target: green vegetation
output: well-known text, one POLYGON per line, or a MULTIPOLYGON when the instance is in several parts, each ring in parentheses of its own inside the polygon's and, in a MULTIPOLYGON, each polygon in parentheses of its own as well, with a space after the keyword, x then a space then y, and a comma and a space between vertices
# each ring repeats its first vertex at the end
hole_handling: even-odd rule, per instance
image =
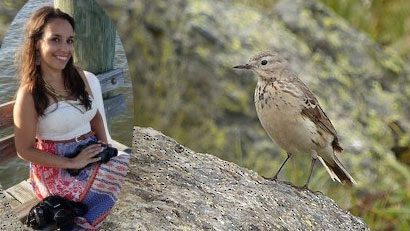
POLYGON ((390 1, 381 0, 319 0, 322 2, 333 10, 339 15, 351 23, 351 25, 359 30, 367 33, 378 43, 387 47, 394 48, 401 54, 410 58, 410 1, 406 0, 388 0, 390 1))
MULTIPOLYGON (((406 0, 322 0, 318 0, 334 11, 337 14, 346 20, 355 28, 366 33, 379 44, 388 48, 394 49, 402 55, 410 59, 410 1, 406 0)), ((238 0, 241 2, 249 6, 255 7, 262 11, 268 12, 275 7, 278 0, 269 1, 271 0, 238 0)))

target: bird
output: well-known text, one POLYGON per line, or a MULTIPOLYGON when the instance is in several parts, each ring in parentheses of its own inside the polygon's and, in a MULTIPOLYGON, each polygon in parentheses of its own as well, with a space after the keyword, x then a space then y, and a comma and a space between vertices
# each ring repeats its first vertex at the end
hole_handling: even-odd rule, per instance
POLYGON ((249 63, 234 66, 233 68, 246 70, 250 70, 256 74, 257 78, 257 83, 254 95, 254 101, 258 118, 262 126, 273 141, 286 151, 287 157, 274 176, 266 179, 273 180, 277 180, 278 175, 286 163, 293 155, 305 154, 310 154, 312 158, 309 174, 306 182, 301 188, 308 188, 309 183, 317 158, 321 162, 329 174, 333 181, 337 181, 342 184, 346 184, 351 186, 357 183, 343 165, 337 156, 343 151, 338 138, 337 133, 333 125, 323 110, 315 96, 305 83, 301 81, 297 75, 290 67, 288 62, 275 51, 264 51, 250 58, 249 63))

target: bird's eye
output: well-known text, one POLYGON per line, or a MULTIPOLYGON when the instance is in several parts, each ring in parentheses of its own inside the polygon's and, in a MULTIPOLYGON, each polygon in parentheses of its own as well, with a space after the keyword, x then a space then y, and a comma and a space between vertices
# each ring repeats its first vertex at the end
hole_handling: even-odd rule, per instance
POLYGON ((262 60, 261 63, 262 65, 266 65, 268 63, 267 60, 262 60))

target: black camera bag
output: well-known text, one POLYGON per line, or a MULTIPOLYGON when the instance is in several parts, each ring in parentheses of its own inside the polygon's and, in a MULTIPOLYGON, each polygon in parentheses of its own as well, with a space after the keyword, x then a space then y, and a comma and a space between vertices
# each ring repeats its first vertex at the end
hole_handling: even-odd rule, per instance
POLYGON ((45 198, 33 207, 31 209, 27 217, 25 224, 33 229, 38 230, 50 225, 54 224, 61 230, 71 230, 74 223, 74 218, 76 217, 85 215, 87 213, 88 209, 86 205, 80 202, 76 202, 70 201, 62 197, 53 195, 45 198))

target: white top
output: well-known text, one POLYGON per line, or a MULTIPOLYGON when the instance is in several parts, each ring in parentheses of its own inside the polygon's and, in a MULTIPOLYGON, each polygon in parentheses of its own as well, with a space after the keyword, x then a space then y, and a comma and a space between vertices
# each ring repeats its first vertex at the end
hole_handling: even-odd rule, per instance
POLYGON ((94 74, 90 72, 84 71, 84 73, 86 77, 90 87, 94 100, 96 106, 103 119, 104 125, 105 130, 108 142, 110 144, 112 140, 108 130, 107 122, 105 112, 103 100, 102 96, 102 92, 100 83, 98 79, 94 74))
POLYGON ((111 141, 107 128, 102 97, 101 91, 101 87, 97 78, 94 74, 84 71, 84 73, 90 86, 93 97, 90 97, 92 104, 91 108, 87 111, 83 105, 81 105, 79 100, 73 100, 61 101, 51 104, 46 108, 43 116, 38 119, 36 138, 43 140, 56 140, 54 141, 72 139, 87 133, 91 131, 90 121, 95 115, 98 109, 103 118, 105 128, 107 135, 108 141, 111 141))
POLYGON ((54 103, 47 107, 43 115, 45 116, 39 117, 37 128, 37 138, 41 140, 66 140, 74 138, 82 135, 87 133, 91 131, 90 121, 95 115, 97 109, 92 101, 92 107, 87 111, 83 105, 81 105, 79 100, 68 100, 66 101, 61 101, 54 103))

